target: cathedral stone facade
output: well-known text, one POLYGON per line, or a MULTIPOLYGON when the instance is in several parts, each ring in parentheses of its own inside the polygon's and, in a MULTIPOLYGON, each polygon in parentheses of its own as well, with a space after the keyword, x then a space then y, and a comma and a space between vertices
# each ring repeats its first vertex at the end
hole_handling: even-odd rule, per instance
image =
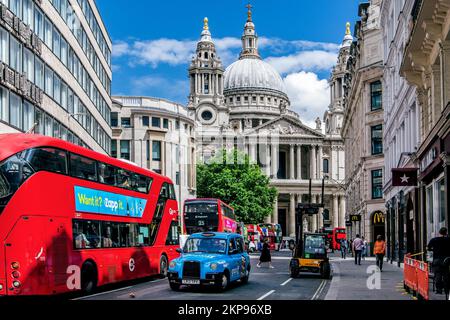
MULTIPOLYGON (((271 185, 277 188, 279 194, 274 207, 272 216, 266 222, 278 223, 282 226, 283 234, 290 236, 295 235, 295 209, 298 203, 309 201, 309 180, 312 179, 312 203, 322 202, 321 195, 322 178, 325 178, 325 207, 318 216, 307 217, 304 222, 305 228, 310 231, 317 231, 323 227, 345 227, 346 222, 344 180, 345 170, 344 144, 340 135, 343 113, 342 100, 343 78, 333 72, 330 82, 332 102, 324 117, 326 127, 323 133, 321 118, 316 119, 316 128, 311 128, 302 123, 300 115, 290 109, 290 100, 281 77, 275 69, 263 60, 258 51, 258 38, 252 18, 252 13, 249 9, 242 39, 242 49, 239 59, 225 69, 217 54, 215 45, 209 29, 207 17, 205 18, 203 31, 189 69, 190 91, 188 108, 190 116, 196 120, 197 151, 200 161, 207 163, 216 152, 223 148, 231 149, 235 147, 248 154, 251 160, 259 165, 271 180, 271 185)), ((339 58, 342 61, 352 41, 347 34, 339 58)))

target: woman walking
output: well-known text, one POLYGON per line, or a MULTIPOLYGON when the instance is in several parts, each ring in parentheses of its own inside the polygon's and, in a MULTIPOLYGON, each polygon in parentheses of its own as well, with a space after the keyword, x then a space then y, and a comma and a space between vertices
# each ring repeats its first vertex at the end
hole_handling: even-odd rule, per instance
POLYGON ((259 262, 257 265, 258 269, 259 268, 261 267, 261 263, 269 263, 269 268, 273 269, 274 267, 272 266, 271 259, 270 247, 269 246, 268 239, 265 239, 264 242, 259 262))
POLYGON ((384 240, 383 242, 383 239, 381 235, 377 235, 377 240, 374 245, 374 253, 376 256, 376 263, 377 265, 380 269, 381 272, 383 268, 383 262, 386 251, 386 245, 384 240))

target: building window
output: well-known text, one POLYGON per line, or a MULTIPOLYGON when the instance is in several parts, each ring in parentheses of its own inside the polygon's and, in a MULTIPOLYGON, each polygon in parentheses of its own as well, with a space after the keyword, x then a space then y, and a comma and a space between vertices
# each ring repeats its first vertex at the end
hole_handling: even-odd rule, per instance
POLYGON ((176 172, 176 180, 175 178, 176 182, 176 186, 177 184, 179 187, 180 183, 180 172, 176 172))
POLYGON ((121 126, 124 127, 128 128, 131 127, 131 119, 128 117, 124 118, 121 118, 121 126))
POLYGON ((22 58, 22 46, 14 37, 10 37, 10 67, 17 71, 17 72, 21 72, 22 58))
POLYGON ((117 158, 117 140, 113 139, 112 141, 111 139, 111 155, 113 158, 117 158))
POLYGON ((178 120, 176 120, 175 125, 175 129, 178 130, 180 129, 180 121, 178 120))
POLYGON ((372 155, 378 155, 383 153, 383 139, 382 141, 383 132, 382 134, 383 127, 382 125, 378 125, 371 128, 371 135, 372 155))
POLYGON ((161 126, 161 119, 156 117, 152 117, 152 127, 155 127, 160 128, 161 126))
POLYGON ((147 161, 150 161, 150 140, 146 140, 146 155, 147 161))
POLYGON ((237 98, 237 102, 240 103, 241 102, 241 98, 239 95, 237 98))
POLYGON ((149 122, 150 124, 149 120, 149 117, 147 116, 143 116, 142 118, 142 122, 144 127, 149 127, 149 122))
POLYGON ((329 173, 329 161, 328 159, 324 159, 323 162, 323 172, 327 174, 329 173))
POLYGON ((371 88, 371 110, 373 111, 380 110, 382 107, 382 86, 381 81, 377 81, 370 84, 371 88))
POLYGON ((118 112, 111 112, 111 126, 114 127, 118 127, 118 112))
POLYGON ((165 129, 169 129, 169 120, 167 119, 163 119, 163 128, 165 129))
POLYGON ((12 93, 11 92, 9 101, 10 103, 10 108, 9 112, 10 118, 10 123, 11 125, 16 127, 17 128, 22 129, 22 102, 20 97, 12 93))
POLYGON ((445 185, 445 179, 441 179, 441 180, 437 182, 438 193, 439 207, 440 216, 439 219, 439 223, 444 223, 446 220, 446 205, 445 200, 446 196, 445 185))
POLYGON ((120 143, 120 148, 121 158, 126 160, 130 160, 130 141, 128 140, 121 140, 120 143))
POLYGON ((155 161, 161 161, 161 141, 152 141, 152 160, 155 161))
POLYGON ((372 199, 382 199, 383 197, 383 190, 382 192, 383 184, 383 174, 381 168, 380 170, 376 170, 372 171, 372 199))

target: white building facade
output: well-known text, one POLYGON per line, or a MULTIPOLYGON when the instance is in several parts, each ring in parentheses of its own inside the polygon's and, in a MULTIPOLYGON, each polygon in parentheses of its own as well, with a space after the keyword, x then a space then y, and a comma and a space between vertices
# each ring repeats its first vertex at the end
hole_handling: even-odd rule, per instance
MULTIPOLYGON (((322 129, 322 121, 318 117, 316 128, 310 128, 302 123, 299 115, 290 109, 290 101, 285 89, 283 80, 276 70, 262 59, 258 50, 258 38, 252 18, 250 9, 242 38, 242 49, 239 60, 224 69, 216 51, 207 20, 189 70, 191 89, 188 108, 190 117, 196 120, 197 128, 197 148, 200 161, 207 162, 219 150, 237 148, 249 155, 250 160, 258 164, 271 180, 271 185, 277 188, 279 195, 275 203, 272 216, 267 218, 267 222, 280 224, 285 235, 295 235, 295 209, 298 203, 308 202, 309 180, 312 179, 312 202, 316 203, 320 202, 322 179, 326 177, 324 208, 318 216, 308 217, 305 223, 310 231, 317 231, 324 227, 332 227, 345 226, 345 199, 342 184, 345 178, 345 162, 343 142, 335 127, 328 129, 325 135, 322 129)), ((339 126, 339 112, 333 105, 325 117, 328 122, 339 126)))
POLYGON ((381 25, 383 29, 383 36, 385 68, 383 78, 384 131, 384 146, 385 162, 384 193, 386 201, 387 215, 387 255, 392 260, 401 260, 406 252, 419 252, 417 247, 420 233, 419 224, 419 193, 416 187, 392 187, 392 169, 401 168, 411 168, 416 167, 414 155, 420 145, 420 115, 417 102, 416 88, 410 85, 400 74, 400 69, 405 51, 406 45, 409 40, 409 28, 412 18, 411 14, 415 0, 386 0, 382 2, 381 13, 381 25))
POLYGON ((188 115, 186 107, 168 100, 146 97, 133 97, 113 96, 112 122, 113 134, 111 152, 113 157, 134 162, 137 165, 169 177, 174 183, 180 211, 185 200, 196 196, 196 178, 195 123, 188 115))
POLYGON ((111 69, 111 42, 94 1, 90 0, 71 1, 1 0, 0 39, 0 133, 32 132, 64 139, 102 153, 109 153, 111 140, 110 113, 112 102, 110 96, 112 74, 111 69))

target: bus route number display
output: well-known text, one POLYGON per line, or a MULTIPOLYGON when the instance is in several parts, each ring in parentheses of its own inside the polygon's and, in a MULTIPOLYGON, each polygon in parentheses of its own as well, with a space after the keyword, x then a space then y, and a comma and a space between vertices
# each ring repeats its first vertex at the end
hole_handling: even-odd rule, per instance
POLYGON ((79 212, 110 215, 138 218, 142 218, 146 206, 147 200, 123 195, 75 186, 74 192, 75 196, 76 211, 79 212))

